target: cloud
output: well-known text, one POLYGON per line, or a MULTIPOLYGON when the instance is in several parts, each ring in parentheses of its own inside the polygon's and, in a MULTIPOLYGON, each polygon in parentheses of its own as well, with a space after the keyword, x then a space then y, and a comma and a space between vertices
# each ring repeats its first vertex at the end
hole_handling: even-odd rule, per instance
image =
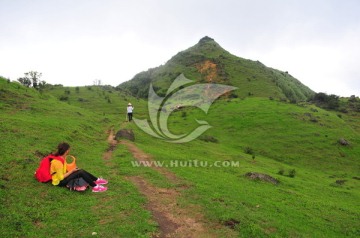
POLYGON ((285 2, 280 0, 268 1, 255 0, 250 2, 246 1, 225 0, 221 2, 209 0, 189 1, 191 0, 175 1, 156 0, 152 1, 69 1, 45 1, 35 0, 31 1, 0 1, 0 21, 7 23, 0 25, 1 36, 0 41, 0 74, 15 80, 29 70, 43 71, 43 79, 50 83, 62 83, 70 86, 91 84, 94 79, 101 79, 105 84, 117 85, 132 78, 137 73, 161 65, 177 53, 197 43, 200 38, 207 35, 215 39, 223 48, 240 57, 261 61, 267 66, 287 71, 314 90, 344 95, 354 94, 359 95, 359 71, 358 66, 360 51, 358 46, 360 31, 360 2, 352 0, 340 2, 331 0, 303 1, 290 0, 285 2))

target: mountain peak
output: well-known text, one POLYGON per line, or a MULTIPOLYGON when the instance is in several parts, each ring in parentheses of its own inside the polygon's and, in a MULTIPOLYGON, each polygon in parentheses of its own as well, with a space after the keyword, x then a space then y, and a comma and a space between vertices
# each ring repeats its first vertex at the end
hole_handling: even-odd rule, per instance
POLYGON ((168 88, 178 75, 182 74, 197 83, 207 83, 209 82, 234 86, 240 88, 231 96, 243 98, 250 96, 278 98, 293 101, 305 101, 312 96, 313 91, 287 73, 267 67, 258 61, 254 61, 241 58, 231 54, 224 49, 212 38, 205 36, 195 45, 185 50, 178 53, 163 65, 135 75, 133 79, 118 86, 126 90, 139 97, 147 98, 150 85, 153 85, 155 92, 161 96, 166 96, 168 88))
POLYGON ((201 38, 199 42, 199 44, 208 43, 206 42, 214 41, 214 39, 207 36, 206 36, 202 38, 201 38))

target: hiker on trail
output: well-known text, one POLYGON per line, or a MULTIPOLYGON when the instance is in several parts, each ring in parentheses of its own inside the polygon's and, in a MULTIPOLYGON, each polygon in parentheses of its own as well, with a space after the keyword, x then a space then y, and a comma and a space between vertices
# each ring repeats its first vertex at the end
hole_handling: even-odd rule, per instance
POLYGON ((132 120, 133 112, 134 108, 131 103, 128 103, 127 109, 128 121, 130 122, 132 120))
POLYGON ((60 158, 60 160, 56 159, 51 160, 50 172, 52 176, 52 184, 58 186, 65 187, 74 182, 74 180, 77 181, 80 179, 84 180, 84 185, 87 186, 87 184, 92 187, 92 192, 103 192, 107 190, 107 187, 101 186, 108 183, 105 179, 96 177, 83 169, 75 168, 73 170, 69 171, 66 170, 66 157, 70 151, 70 145, 67 143, 61 143, 58 145, 57 152, 53 155, 60 158), (61 158, 64 163, 60 162, 61 158))

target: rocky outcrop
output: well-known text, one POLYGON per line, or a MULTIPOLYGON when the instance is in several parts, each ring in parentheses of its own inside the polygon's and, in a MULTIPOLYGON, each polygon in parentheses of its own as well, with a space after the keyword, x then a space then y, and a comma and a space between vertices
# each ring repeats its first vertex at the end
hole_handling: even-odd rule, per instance
POLYGON ((278 180, 268 175, 254 172, 249 172, 245 174, 245 176, 253 180, 259 180, 271 183, 276 185, 280 182, 278 180))
POLYGON ((131 141, 135 141, 135 137, 134 132, 130 129, 122 129, 118 131, 115 136, 115 140, 119 141, 121 139, 126 139, 131 141))

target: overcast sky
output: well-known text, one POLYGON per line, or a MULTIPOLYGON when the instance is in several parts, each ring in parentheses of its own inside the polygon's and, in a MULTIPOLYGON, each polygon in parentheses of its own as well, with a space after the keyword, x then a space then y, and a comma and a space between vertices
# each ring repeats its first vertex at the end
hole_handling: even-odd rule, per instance
POLYGON ((208 0, 131 0, 0 0, 0 75, 15 80, 28 71, 42 72, 42 79, 51 84, 62 84, 66 86, 78 86, 91 85, 97 78, 104 84, 116 86, 125 81, 129 80, 137 73, 163 64, 175 54, 192 46, 205 36, 211 37, 230 53, 246 59, 258 60, 267 66, 288 72, 315 91, 344 96, 360 95, 360 0, 208 0))

